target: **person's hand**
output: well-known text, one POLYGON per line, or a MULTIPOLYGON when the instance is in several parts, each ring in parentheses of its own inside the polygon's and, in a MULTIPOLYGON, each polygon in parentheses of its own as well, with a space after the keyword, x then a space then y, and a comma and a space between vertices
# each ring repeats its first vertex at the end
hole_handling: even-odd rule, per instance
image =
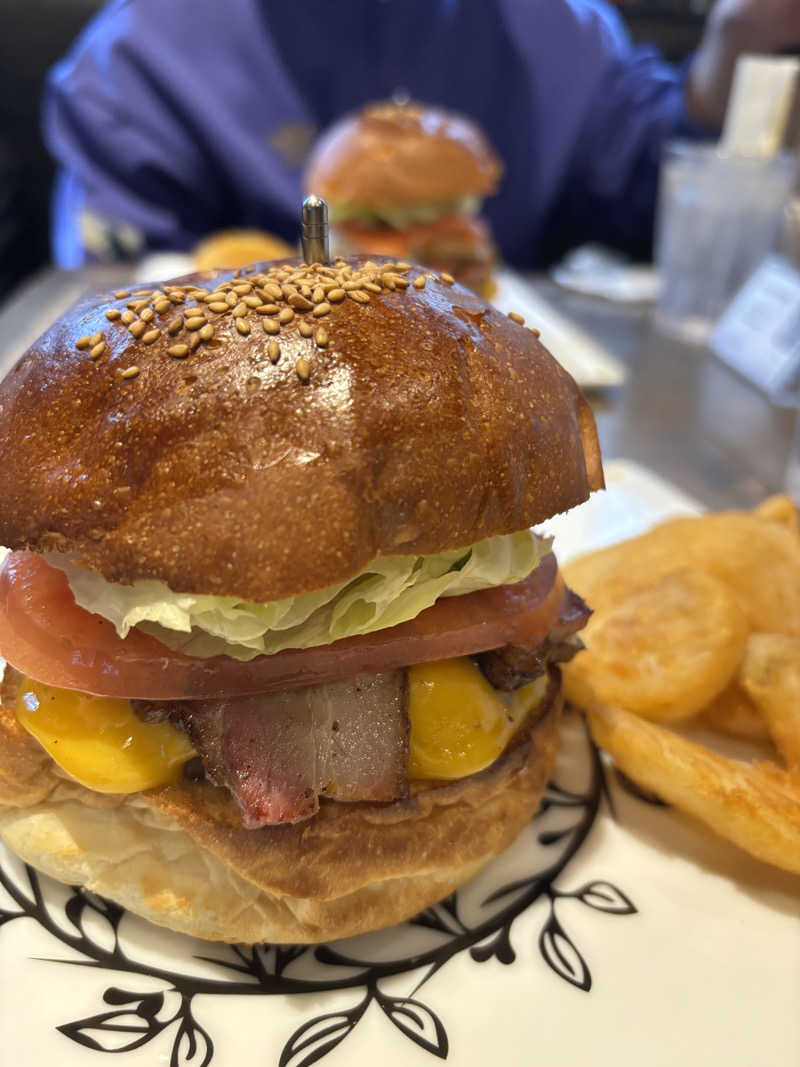
POLYGON ((687 83, 687 101, 691 118, 704 125, 720 126, 723 121, 737 58, 745 53, 772 53, 800 45, 800 3, 796 0, 718 0, 708 17, 702 42, 692 62, 687 83))

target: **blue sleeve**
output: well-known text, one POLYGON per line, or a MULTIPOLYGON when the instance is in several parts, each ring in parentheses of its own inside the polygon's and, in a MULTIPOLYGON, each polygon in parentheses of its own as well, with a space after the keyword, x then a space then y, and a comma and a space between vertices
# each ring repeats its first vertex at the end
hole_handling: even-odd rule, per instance
POLYGON ((66 57, 51 72, 43 106, 45 140, 61 168, 53 204, 53 251, 58 264, 73 268, 94 255, 112 256, 149 249, 186 249, 208 231, 230 225, 258 225, 280 231, 296 202, 298 179, 270 142, 280 116, 300 122, 306 117, 270 48, 257 0, 239 0, 233 12, 224 3, 199 7, 190 0, 117 0, 101 12, 66 57), (252 218, 252 203, 259 203, 259 218, 252 218))
POLYGON ((685 71, 667 64, 653 48, 633 46, 617 14, 606 4, 592 0, 572 0, 567 6, 580 25, 580 33, 575 39, 575 53, 564 61, 582 66, 575 79, 582 83, 585 103, 572 157, 566 168, 550 218, 542 232, 538 254, 546 262, 557 258, 569 248, 588 240, 602 243, 642 257, 649 255, 652 244, 660 162, 665 143, 677 138, 696 138, 711 134, 690 122, 685 103, 685 71))

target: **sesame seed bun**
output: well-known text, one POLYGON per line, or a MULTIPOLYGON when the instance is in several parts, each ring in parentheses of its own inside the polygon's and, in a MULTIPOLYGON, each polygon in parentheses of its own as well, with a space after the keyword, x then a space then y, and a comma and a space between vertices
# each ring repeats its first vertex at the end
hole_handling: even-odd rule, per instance
POLYGON ((112 582, 159 578, 176 591, 235 596, 265 602, 340 583, 359 572, 378 554, 432 554, 528 527, 583 501, 603 480, 592 412, 575 383, 528 330, 442 275, 395 263, 354 258, 318 270, 287 261, 237 273, 213 271, 131 292, 109 293, 78 304, 34 344, 0 386, 0 543, 9 547, 69 551, 112 582))
POLYGON ((508 749, 484 772, 450 783, 412 783, 411 797, 388 804, 324 802, 311 822, 243 831, 233 800, 225 791, 203 784, 185 783, 126 797, 93 793, 62 776, 41 747, 22 729, 9 706, 0 705, 0 838, 25 861, 66 884, 80 884, 161 925, 206 939, 245 942, 315 942, 348 936, 398 923, 449 894, 514 841, 536 810, 555 762, 562 698, 558 670, 552 667, 548 691, 508 749))
POLYGON ((466 196, 486 196, 496 192, 503 166, 482 132, 466 117, 434 107, 416 104, 400 106, 390 103, 376 103, 342 119, 325 132, 313 148, 304 180, 306 188, 329 200, 332 205, 380 205, 386 207, 454 201, 466 196))

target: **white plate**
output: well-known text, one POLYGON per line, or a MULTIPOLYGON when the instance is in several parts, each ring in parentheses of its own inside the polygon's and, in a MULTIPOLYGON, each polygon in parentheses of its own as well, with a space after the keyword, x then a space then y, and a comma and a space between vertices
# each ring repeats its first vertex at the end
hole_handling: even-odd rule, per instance
MULTIPOLYGON (((451 901, 396 929, 323 948, 238 950, 167 933, 96 899, 37 877, 0 849, 0 1027, 4 1062, 17 1067, 175 1064, 190 1067, 299 1067, 320 1061, 326 1067, 367 1067, 433 1063, 438 1055, 468 1067, 545 1064, 557 1067, 663 1067, 680 1063, 752 1067, 796 1063, 800 1044, 800 945, 798 879, 784 876, 626 790, 598 758, 578 720, 568 719, 558 766, 545 808, 517 843, 451 901)), ((611 462, 606 469, 610 490, 546 526, 557 533, 562 557, 644 529, 666 515, 695 513, 698 504, 634 464, 611 462)))
MULTIPOLYGON (((502 268, 496 275, 497 289, 492 302, 500 310, 506 313, 515 311, 523 315, 528 325, 541 329, 543 343, 583 388, 601 388, 622 385, 627 373, 624 365, 539 295, 520 275, 508 268, 502 268)), ((147 256, 136 265, 134 283, 156 282, 192 272, 192 263, 188 256, 178 253, 164 253, 147 256)))
POLYGON ((526 325, 540 328, 542 342, 583 388, 600 388, 618 386, 625 382, 626 370, 623 364, 579 327, 551 305, 521 276, 507 268, 497 271, 497 290, 492 301, 498 309, 507 313, 515 311, 525 317, 526 325))

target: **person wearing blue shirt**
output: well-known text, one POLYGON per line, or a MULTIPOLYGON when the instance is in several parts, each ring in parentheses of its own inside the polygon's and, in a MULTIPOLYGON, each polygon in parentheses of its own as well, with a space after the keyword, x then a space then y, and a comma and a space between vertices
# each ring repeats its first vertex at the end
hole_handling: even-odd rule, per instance
POLYGON ((683 71, 666 64, 652 48, 633 47, 615 10, 600 0, 407 0, 305 0, 300 4, 253 0, 113 0, 98 15, 51 74, 44 102, 44 135, 60 167, 53 208, 53 252, 58 264, 73 268, 90 259, 153 250, 189 248, 207 232, 228 227, 257 227, 295 240, 303 161, 312 137, 350 109, 398 94, 468 114, 486 131, 506 165, 500 193, 486 204, 486 212, 506 261, 523 268, 542 267, 583 241, 598 241, 637 255, 646 254, 651 240, 659 158, 666 139, 699 135, 720 123, 737 54, 759 48, 759 34, 770 33, 770 49, 800 39, 800 5, 794 0, 718 0, 698 53, 683 71))

